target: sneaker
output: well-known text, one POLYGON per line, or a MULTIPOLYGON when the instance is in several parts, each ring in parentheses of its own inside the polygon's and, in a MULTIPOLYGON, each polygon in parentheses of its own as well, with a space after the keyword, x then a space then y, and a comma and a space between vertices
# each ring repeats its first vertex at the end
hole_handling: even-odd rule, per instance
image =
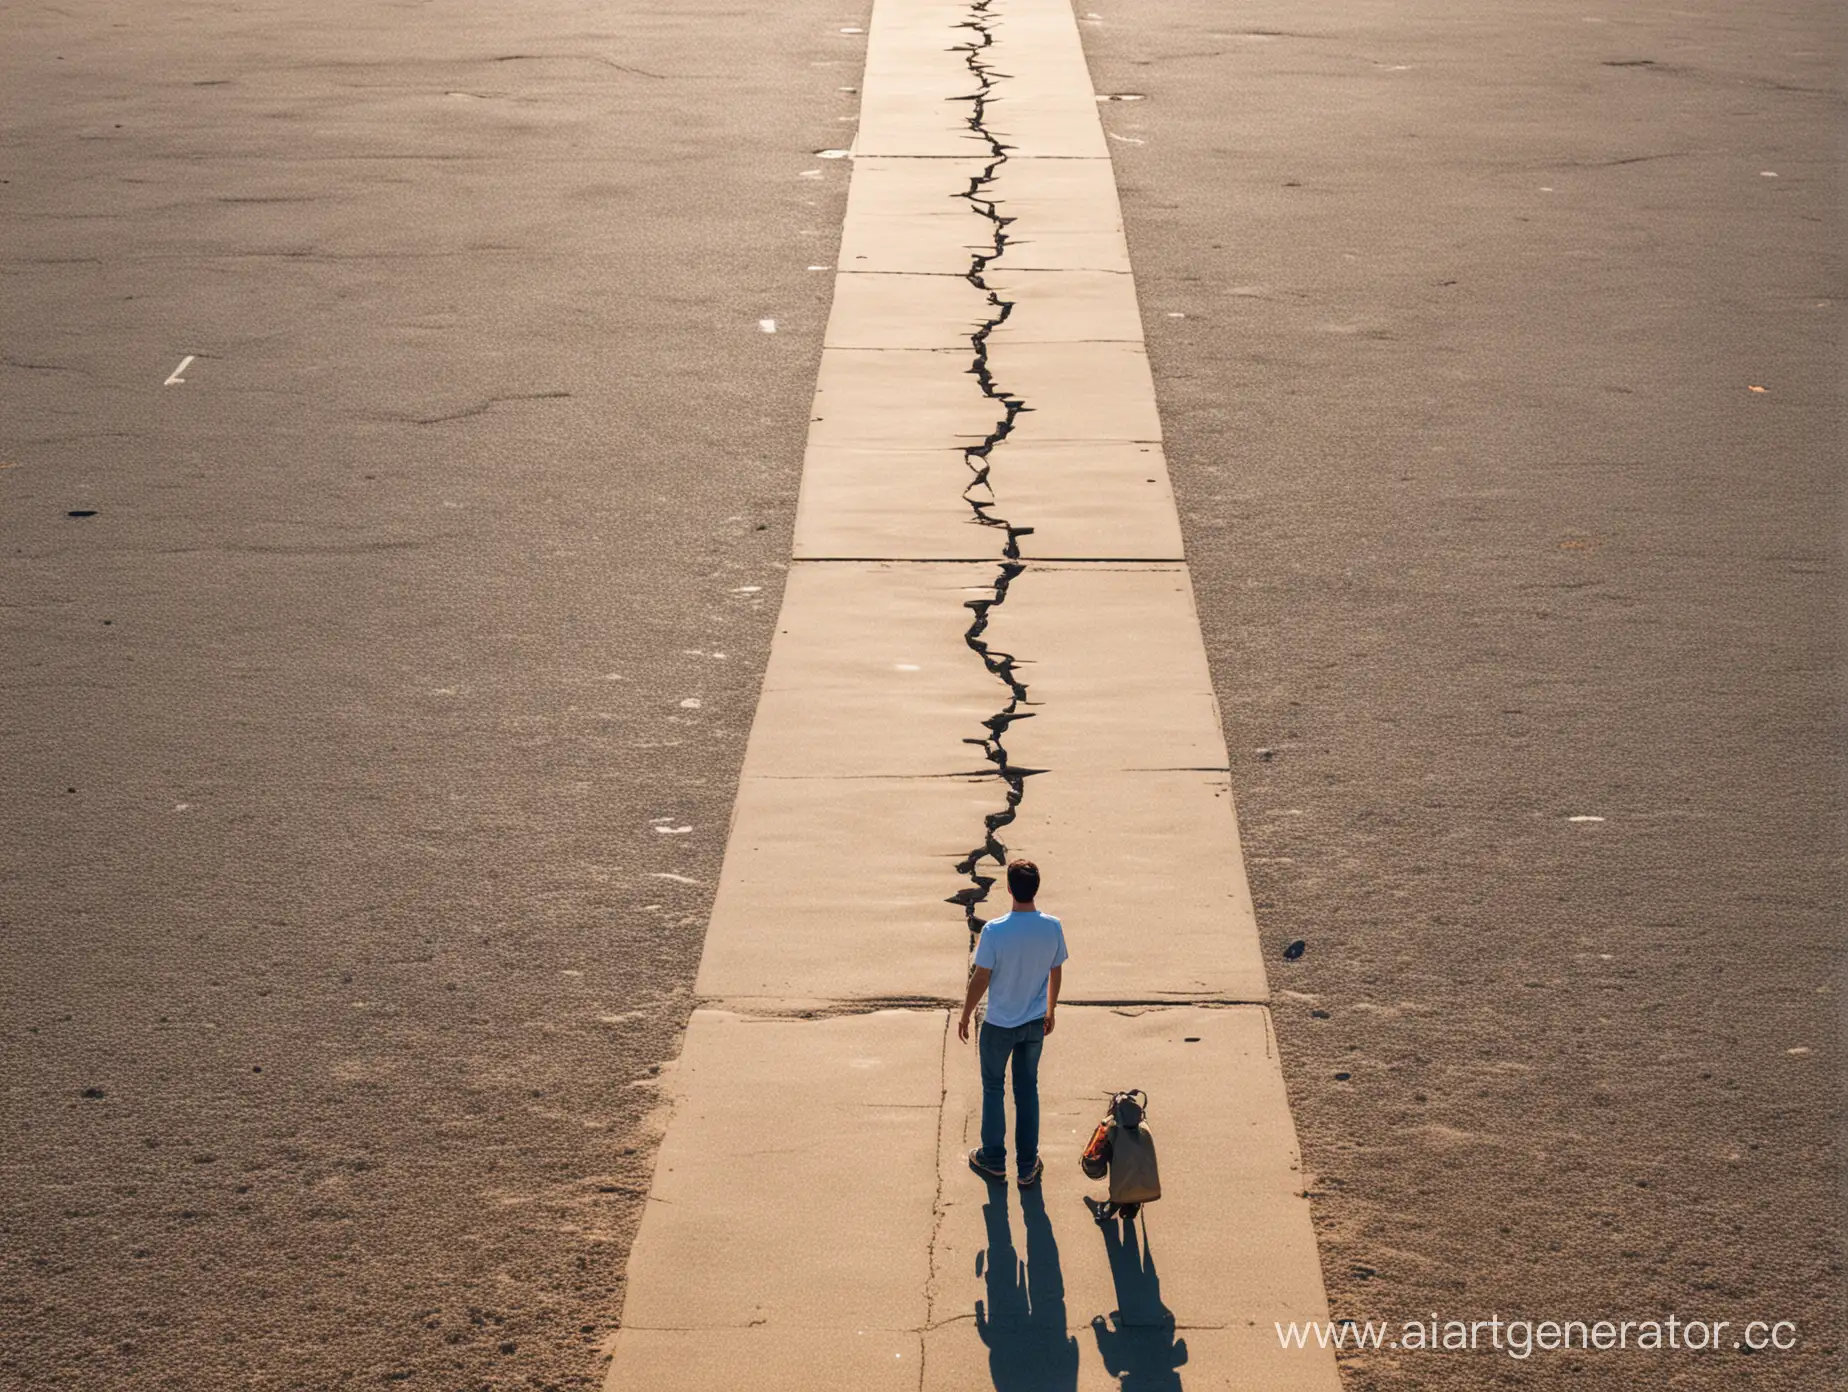
POLYGON ((982 1152, 979 1147, 969 1151, 967 1157, 970 1169, 987 1180, 1005 1183, 1007 1176, 1004 1168, 996 1169, 983 1162, 981 1158, 982 1152))
POLYGON ((1020 1174, 1018 1181, 1019 1187, 1023 1189, 1031 1187, 1039 1183, 1043 1170, 1043 1158, 1036 1158, 1032 1165, 1020 1174))
POLYGON ((1113 1206, 1106 1201, 1084 1196, 1083 1201, 1096 1223, 1101 1227, 1108 1223, 1114 1211, 1113 1206))

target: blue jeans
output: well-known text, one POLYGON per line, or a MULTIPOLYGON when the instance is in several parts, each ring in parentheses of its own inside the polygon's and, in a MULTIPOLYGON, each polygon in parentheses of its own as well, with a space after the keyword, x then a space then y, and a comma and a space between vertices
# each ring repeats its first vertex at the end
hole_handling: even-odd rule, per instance
POLYGON ((1017 1166, 1022 1174, 1029 1172, 1038 1158, 1040 1114, 1037 1073, 1045 1036, 1043 1017, 1009 1029, 983 1022, 978 1040, 983 1097, 980 1160, 997 1171, 1006 1168, 1006 1130, 1004 1108, 1004 1073, 1012 1061, 1017 1166))

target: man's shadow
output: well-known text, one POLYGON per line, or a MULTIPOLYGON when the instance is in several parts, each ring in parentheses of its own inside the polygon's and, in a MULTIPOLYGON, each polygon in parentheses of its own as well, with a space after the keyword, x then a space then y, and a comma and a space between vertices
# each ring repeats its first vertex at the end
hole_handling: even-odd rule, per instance
POLYGON ((1185 1341, 1175 1337, 1177 1321, 1161 1299, 1160 1282, 1144 1226, 1139 1232, 1136 1220, 1112 1218, 1102 1225, 1118 1306, 1108 1320, 1099 1315, 1090 1322, 1106 1370, 1119 1380, 1123 1392, 1180 1392, 1182 1384, 1178 1370, 1189 1358, 1185 1341))
POLYGON ((1064 1287, 1058 1249, 1039 1187, 1019 1190, 1026 1240, 1024 1262, 1012 1244, 1007 1185, 991 1183, 984 1211, 988 1246, 978 1261, 978 1273, 986 1278, 986 1299, 975 1302, 976 1331, 988 1349, 991 1378, 996 1392, 1075 1392, 1080 1353, 1076 1339, 1068 1334, 1064 1287))

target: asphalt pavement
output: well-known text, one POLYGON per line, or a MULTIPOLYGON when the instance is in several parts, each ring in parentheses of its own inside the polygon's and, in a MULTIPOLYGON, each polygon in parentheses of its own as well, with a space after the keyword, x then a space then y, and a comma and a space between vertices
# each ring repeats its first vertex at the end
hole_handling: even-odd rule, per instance
POLYGON ((1343 1363, 1353 1388, 1843 1386, 1841 1116, 1841 22, 1829 4, 1511 5, 1078 4, 1093 75, 1104 104, 1181 515, 1226 731, 1291 1101, 1310 1173, 1332 1313, 1357 1319, 1614 1318, 1794 1321, 1802 1347, 1791 1353, 1368 1354, 1343 1363))
POLYGON ((0 1386, 97 1388, 591 1387, 653 1157, 654 1068, 676 1054, 785 562, 830 276, 848 165, 812 155, 850 140, 865 7, 474 5, 437 5, 11 6, 0 20, 0 302, 0 613, 5 623, 0 974, 9 1002, 0 1051, 8 1091, 0 1149, 0 1386))

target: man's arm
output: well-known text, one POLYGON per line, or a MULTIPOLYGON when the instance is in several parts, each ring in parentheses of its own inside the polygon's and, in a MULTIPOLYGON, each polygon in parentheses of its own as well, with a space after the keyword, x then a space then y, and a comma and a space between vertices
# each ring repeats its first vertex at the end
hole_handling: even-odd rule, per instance
POLYGON ((1044 1023, 1044 1033, 1048 1035, 1053 1032, 1055 1025, 1055 1011, 1062 984, 1062 966, 1054 966, 1049 973, 1047 1010, 1044 1023))
POLYGON ((989 968, 977 966, 972 970, 968 984, 965 1001, 958 1027, 959 1040, 968 1042, 971 1017, 976 1005, 986 991, 992 974, 989 968))

